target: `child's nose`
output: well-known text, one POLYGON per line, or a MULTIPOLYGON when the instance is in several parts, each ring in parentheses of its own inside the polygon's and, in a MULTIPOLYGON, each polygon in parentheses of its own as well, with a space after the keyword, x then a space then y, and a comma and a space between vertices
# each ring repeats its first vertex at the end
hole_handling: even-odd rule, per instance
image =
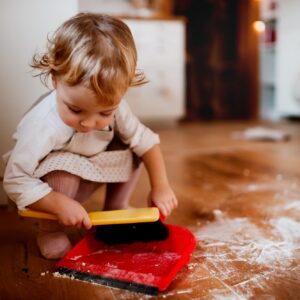
POLYGON ((82 120, 80 123, 81 126, 86 128, 88 129, 92 129, 96 127, 96 120, 93 118, 89 118, 82 120))

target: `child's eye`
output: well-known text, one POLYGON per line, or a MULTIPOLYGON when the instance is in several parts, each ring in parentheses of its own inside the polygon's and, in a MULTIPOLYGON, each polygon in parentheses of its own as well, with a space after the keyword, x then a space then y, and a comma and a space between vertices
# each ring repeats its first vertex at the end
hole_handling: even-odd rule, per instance
POLYGON ((82 110, 75 108, 71 108, 73 107, 68 106, 69 110, 73 112, 74 113, 80 113, 82 110))
POLYGON ((100 115, 104 117, 108 117, 112 115, 113 112, 105 113, 106 112, 101 112, 100 115))

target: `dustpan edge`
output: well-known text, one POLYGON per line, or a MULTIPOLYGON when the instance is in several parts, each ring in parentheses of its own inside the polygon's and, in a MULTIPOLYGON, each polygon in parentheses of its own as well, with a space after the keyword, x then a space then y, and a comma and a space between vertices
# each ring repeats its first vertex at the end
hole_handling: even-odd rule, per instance
POLYGON ((116 278, 97 275, 70 269, 62 267, 58 267, 55 271, 66 278, 87 282, 92 284, 96 284, 110 287, 117 288, 140 293, 154 296, 158 295, 159 291, 158 287, 154 286, 146 285, 128 281, 116 279, 116 278))

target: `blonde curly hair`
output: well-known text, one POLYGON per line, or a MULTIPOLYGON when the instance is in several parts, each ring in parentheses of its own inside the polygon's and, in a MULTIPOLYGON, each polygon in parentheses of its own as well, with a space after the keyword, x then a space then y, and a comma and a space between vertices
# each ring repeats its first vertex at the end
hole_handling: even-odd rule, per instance
POLYGON ((136 69, 137 59, 137 53, 134 41, 130 30, 126 24, 120 20, 103 14, 85 13, 80 13, 65 22, 57 29, 52 37, 48 38, 47 51, 43 54, 34 54, 31 66, 39 72, 33 76, 40 76, 43 83, 47 86, 49 75, 54 79, 58 78, 68 85, 71 86, 82 84, 93 91, 101 100, 105 104, 110 105, 121 99, 117 98, 129 88, 127 87, 140 85, 146 82, 143 72, 136 69))

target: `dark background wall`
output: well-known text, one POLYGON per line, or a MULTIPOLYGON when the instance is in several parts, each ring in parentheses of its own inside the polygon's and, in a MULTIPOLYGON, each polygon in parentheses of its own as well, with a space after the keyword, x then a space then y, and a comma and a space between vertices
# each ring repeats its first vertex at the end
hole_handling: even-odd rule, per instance
POLYGON ((187 104, 187 120, 247 119, 257 117, 258 95, 258 40, 252 24, 258 17, 258 6, 257 1, 245 0, 189 0, 185 1, 175 0, 173 4, 173 14, 185 16, 187 23, 187 62, 186 66, 187 84, 186 94, 187 104))

